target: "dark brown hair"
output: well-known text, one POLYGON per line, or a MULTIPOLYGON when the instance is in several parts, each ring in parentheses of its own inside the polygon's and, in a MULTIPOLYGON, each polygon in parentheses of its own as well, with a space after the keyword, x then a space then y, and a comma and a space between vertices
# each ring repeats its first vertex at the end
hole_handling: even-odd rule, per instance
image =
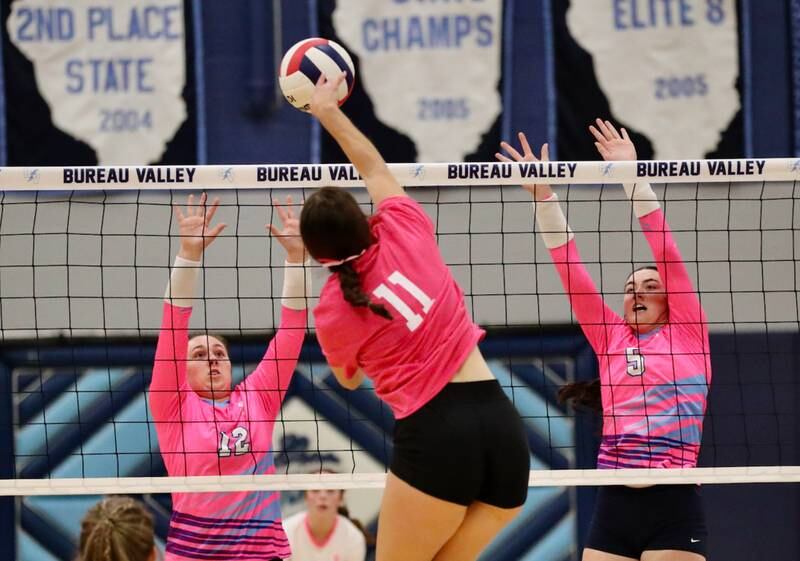
MULTIPOLYGON (((376 537, 364 525, 361 521, 350 516, 347 506, 342 504, 338 509, 338 514, 348 519, 364 536, 366 544, 369 547, 376 545, 376 537)), ((342 491, 342 496, 344 495, 344 491, 342 491)))
POLYGON ((602 413, 602 404, 600 379, 599 378, 589 381, 574 382, 563 386, 559 389, 558 396, 559 403, 569 403, 579 410, 586 410, 599 413, 602 413))
POLYGON ((79 547, 79 561, 148 561, 154 549, 153 518, 141 503, 129 497, 109 497, 99 502, 90 509, 82 520, 79 547))
POLYGON ((190 333, 188 339, 190 341, 197 337, 212 337, 218 340, 224 346, 227 353, 229 353, 229 343, 225 337, 217 334, 205 332, 198 332, 194 333, 190 333))
POLYGON ((658 272, 658 270, 657 266, 651 265, 646 265, 648 266, 643 266, 633 270, 628 277, 629 278, 637 272, 645 270, 652 270, 658 272))
MULTIPOLYGON (((310 255, 318 260, 340 260, 359 254, 375 242, 369 227, 369 223, 354 197, 349 192, 333 187, 323 187, 308 198, 304 203, 300 219, 300 228, 303 241, 310 255)), ((391 313, 381 304, 373 303, 362 288, 359 276, 352 261, 340 265, 329 267, 331 271, 338 274, 342 293, 347 302, 356 307, 366 307, 378 315, 387 319, 392 319, 391 313)))

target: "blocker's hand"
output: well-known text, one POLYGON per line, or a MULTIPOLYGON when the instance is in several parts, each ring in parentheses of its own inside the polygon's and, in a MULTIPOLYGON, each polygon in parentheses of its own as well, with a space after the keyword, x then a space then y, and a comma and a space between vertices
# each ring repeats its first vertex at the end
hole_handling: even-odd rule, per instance
POLYGON ((306 258, 306 250, 300 232, 300 228, 299 219, 296 215, 293 209, 293 200, 290 194, 286 198, 285 205, 277 199, 273 199, 273 203, 283 226, 281 230, 273 224, 268 224, 267 229, 278 241, 283 246, 287 253, 287 261, 291 263, 303 263, 306 258))
POLYGON ((179 228, 180 242, 180 249, 179 254, 182 258, 194 261, 200 261, 204 251, 217 237, 226 226, 224 222, 211 227, 211 222, 219 206, 219 199, 215 198, 210 206, 207 206, 207 194, 203 193, 199 199, 199 203, 195 205, 193 193, 188 196, 186 206, 183 211, 178 205, 174 209, 175 214, 179 228))
POLYGON ((589 130, 596 140, 595 145, 598 151, 605 161, 626 161, 637 160, 637 155, 635 147, 628 134, 625 128, 621 128, 621 135, 610 121, 597 118, 595 122, 597 126, 590 125, 589 130))

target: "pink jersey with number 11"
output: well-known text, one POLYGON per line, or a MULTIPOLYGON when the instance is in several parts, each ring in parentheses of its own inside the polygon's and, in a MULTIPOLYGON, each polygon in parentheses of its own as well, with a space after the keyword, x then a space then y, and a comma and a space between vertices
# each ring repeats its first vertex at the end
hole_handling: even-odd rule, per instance
POLYGON ((641 227, 651 249, 667 295, 669 320, 667 324, 644 335, 638 335, 606 305, 582 263, 574 240, 551 250, 552 258, 570 299, 573 311, 598 358, 603 408, 603 433, 597 468, 682 468, 695 466, 700 447, 702 427, 711 375, 707 323, 699 300, 661 209, 658 209, 640 218, 641 227))
POLYGON ((314 310, 317 337, 330 365, 343 368, 350 377, 360 368, 372 379, 377 395, 390 405, 397 420, 410 415, 439 393, 461 366, 484 333, 470 318, 465 306, 463 294, 440 255, 432 222, 419 204, 408 196, 395 196, 383 200, 370 220, 371 231, 376 240, 354 264, 363 288, 373 302, 384 304, 394 319, 388 320, 363 307, 355 307, 344 300, 337 274, 332 274, 321 291, 319 303, 314 310))

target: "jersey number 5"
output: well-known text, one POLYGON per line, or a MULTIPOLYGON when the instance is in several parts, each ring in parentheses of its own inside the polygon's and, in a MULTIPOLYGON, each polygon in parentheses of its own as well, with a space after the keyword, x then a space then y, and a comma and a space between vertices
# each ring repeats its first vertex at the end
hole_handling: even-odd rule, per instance
MULTIPOLYGON (((414 331, 420 326, 423 320, 422 315, 416 313, 390 288, 386 284, 382 283, 373 290, 373 295, 386 301, 401 315, 405 318, 409 330, 414 331)), ((417 300, 422 307, 423 313, 427 314, 431 307, 434 301, 421 289, 410 280, 398 271, 394 271, 388 278, 388 282, 394 285, 398 285, 417 300)))
POLYGON ((645 371, 645 357, 640 354, 639 348, 635 347, 626 347, 627 374, 631 376, 642 376, 645 371))
POLYGON ((238 456, 246 453, 250 451, 250 444, 248 441, 248 430, 242 427, 236 427, 232 432, 230 436, 224 432, 220 431, 220 445, 218 451, 218 457, 230 457, 232 452, 230 446, 231 437, 235 438, 233 454, 238 456))

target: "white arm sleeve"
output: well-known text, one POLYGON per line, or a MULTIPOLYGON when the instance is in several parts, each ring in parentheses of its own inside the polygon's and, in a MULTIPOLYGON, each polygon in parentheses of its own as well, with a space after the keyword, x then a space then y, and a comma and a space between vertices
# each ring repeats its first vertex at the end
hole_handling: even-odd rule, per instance
POLYGON ((626 184, 622 184, 627 196, 632 202, 635 215, 640 218, 660 208, 660 205, 654 191, 649 183, 643 182, 644 183, 626 184))
POLYGON ((554 193, 550 198, 540 201, 534 201, 533 205, 537 223, 545 245, 549 250, 566 244, 575 236, 567 223, 566 218, 561 209, 557 195, 554 193))
POLYGON ((294 310, 302 310, 307 308, 307 298, 311 298, 312 286, 311 272, 309 268, 310 260, 303 263, 289 263, 287 260, 284 264, 284 279, 282 299, 282 305, 294 310))
POLYGON ((197 278, 201 267, 201 262, 188 260, 176 255, 169 282, 166 288, 164 299, 166 302, 178 307, 191 307, 197 278))

